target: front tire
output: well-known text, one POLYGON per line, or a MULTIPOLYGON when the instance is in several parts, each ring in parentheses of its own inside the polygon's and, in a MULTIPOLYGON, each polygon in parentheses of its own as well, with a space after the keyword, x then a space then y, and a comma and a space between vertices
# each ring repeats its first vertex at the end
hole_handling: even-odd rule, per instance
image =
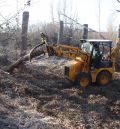
POLYGON ((91 76, 87 73, 80 73, 77 77, 77 82, 79 86, 84 88, 87 87, 91 84, 91 76))
POLYGON ((103 71, 99 73, 97 77, 97 83, 100 85, 104 86, 108 84, 109 84, 112 79, 112 74, 111 73, 106 71, 103 71))

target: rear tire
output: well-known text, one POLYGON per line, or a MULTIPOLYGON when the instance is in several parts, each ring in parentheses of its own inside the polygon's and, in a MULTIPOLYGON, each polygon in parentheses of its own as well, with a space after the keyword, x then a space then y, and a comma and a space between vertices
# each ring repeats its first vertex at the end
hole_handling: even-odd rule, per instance
POLYGON ((112 79, 112 74, 106 71, 103 71, 99 73, 97 77, 97 80, 96 80, 98 84, 104 86, 108 84, 109 84, 112 79))
POLYGON ((89 86, 91 83, 91 76, 87 73, 80 73, 77 77, 77 83, 80 87, 84 88, 89 86))

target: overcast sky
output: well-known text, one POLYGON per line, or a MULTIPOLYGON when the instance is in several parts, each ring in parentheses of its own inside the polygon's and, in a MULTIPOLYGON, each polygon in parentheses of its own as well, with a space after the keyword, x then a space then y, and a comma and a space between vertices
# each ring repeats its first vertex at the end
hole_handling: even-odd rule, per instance
MULTIPOLYGON (((71 16, 76 18, 77 17, 79 23, 83 24, 88 23, 90 27, 98 31, 99 29, 99 8, 98 10, 99 4, 99 0, 66 0, 68 16, 71 15, 71 16)), ((50 22, 52 21, 51 14, 51 6, 53 7, 54 15, 56 23, 58 20, 58 16, 57 14, 58 10, 63 8, 63 4, 62 4, 64 0, 31 0, 31 5, 29 9, 30 13, 30 17, 29 24, 36 24, 42 22, 50 22)), ((118 26, 120 19, 120 13, 118 13, 114 10, 119 9, 120 9, 120 4, 116 1, 118 0, 101 0, 101 30, 106 30, 108 23, 112 23, 116 26, 118 26)), ((15 14, 17 9, 17 1, 18 1, 18 10, 24 7, 24 3, 25 4, 27 0, 5 0, 0 0, 0 15, 2 14, 5 18, 8 18, 15 14)), ((1 16, 0 17, 0 23, 2 23, 3 19, 1 16)), ((21 17, 19 22, 20 24, 21 22, 21 17)), ((20 14, 20 18, 21 16, 23 14, 20 14)))

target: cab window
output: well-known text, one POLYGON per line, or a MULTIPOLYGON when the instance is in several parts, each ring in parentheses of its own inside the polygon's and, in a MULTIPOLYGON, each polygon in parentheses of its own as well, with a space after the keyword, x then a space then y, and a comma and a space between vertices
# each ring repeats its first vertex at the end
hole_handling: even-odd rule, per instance
POLYGON ((89 42, 86 42, 81 45, 81 50, 90 54, 92 50, 93 45, 89 42))

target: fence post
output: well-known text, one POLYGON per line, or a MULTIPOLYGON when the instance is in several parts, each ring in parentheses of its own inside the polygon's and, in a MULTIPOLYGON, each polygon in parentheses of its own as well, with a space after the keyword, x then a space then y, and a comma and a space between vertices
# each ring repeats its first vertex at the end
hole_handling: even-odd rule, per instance
MULTIPOLYGON (((120 52, 118 52, 117 56, 116 54, 116 59, 115 68, 118 73, 120 70, 120 52)), ((120 23, 119 25, 117 38, 117 41, 116 41, 119 45, 120 41, 120 23)))
POLYGON ((88 37, 88 24, 84 24, 83 27, 83 39, 87 39, 88 37))
POLYGON ((60 27, 59 31, 58 35, 59 33, 58 39, 58 43, 62 43, 63 41, 63 31, 64 27, 63 23, 64 25, 63 21, 60 21, 60 27))
POLYGON ((28 25, 29 17, 29 13, 30 12, 26 11, 24 12, 23 13, 22 27, 22 31, 21 38, 22 38, 21 45, 21 56, 24 56, 26 54, 27 46, 27 39, 28 25))
POLYGON ((118 34, 118 38, 120 38, 120 26, 119 24, 118 34))

